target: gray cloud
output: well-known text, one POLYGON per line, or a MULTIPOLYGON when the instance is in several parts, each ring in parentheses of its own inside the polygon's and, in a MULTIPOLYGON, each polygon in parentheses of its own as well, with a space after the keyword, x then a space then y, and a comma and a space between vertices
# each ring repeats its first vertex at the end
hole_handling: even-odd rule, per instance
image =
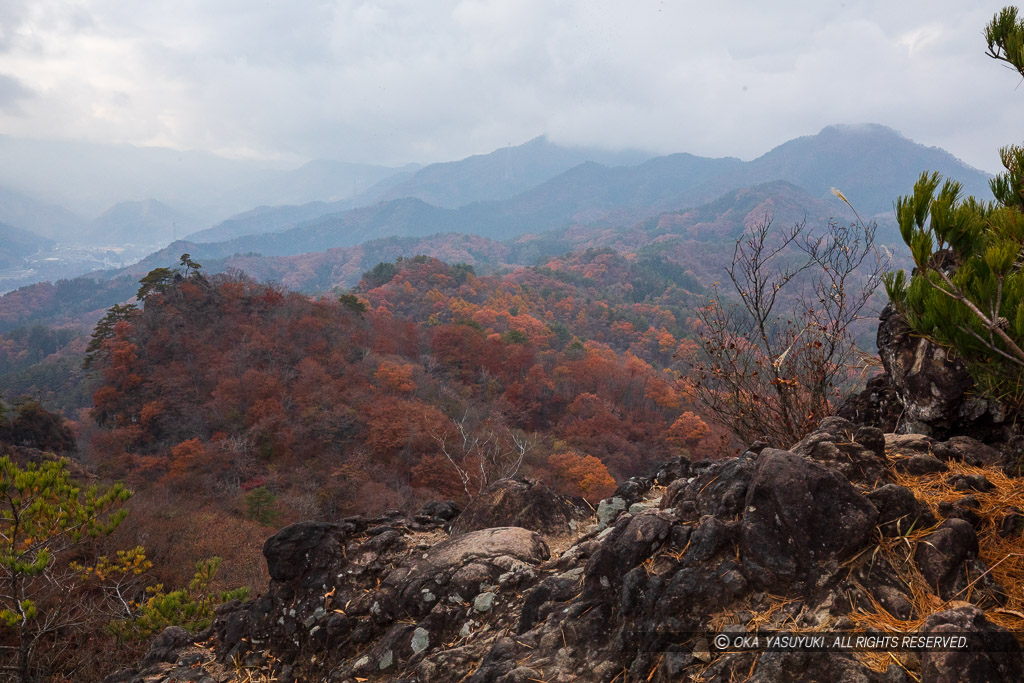
POLYGON ((19 102, 29 99, 33 96, 33 92, 20 83, 15 77, 0 73, 0 111, 17 111, 19 102))
POLYGON ((523 141, 543 132, 563 143, 753 157, 784 141, 838 122, 877 122, 894 127, 921 143, 945 147, 973 165, 995 171, 997 146, 1019 140, 1024 100, 1013 77, 983 56, 982 27, 1004 2, 909 1, 898 3, 868 0, 833 3, 720 3, 596 0, 553 2, 546 0, 339 0, 257 4, 244 0, 149 0, 55 0, 47 4, 8 0, 0 12, 0 72, 12 73, 38 96, 20 103, 18 114, 0 110, 0 133, 37 137, 62 137, 204 149, 235 155, 302 159, 318 157, 389 163, 451 159, 523 141))

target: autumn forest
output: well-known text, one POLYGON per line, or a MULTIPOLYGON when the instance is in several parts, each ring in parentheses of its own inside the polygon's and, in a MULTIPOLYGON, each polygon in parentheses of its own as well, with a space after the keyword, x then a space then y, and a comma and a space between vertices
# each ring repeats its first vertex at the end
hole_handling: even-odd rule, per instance
POLYGON ((696 461, 732 457, 758 439, 784 448, 799 439, 873 371, 856 350, 872 346, 884 236, 836 199, 812 199, 791 184, 776 183, 734 191, 702 207, 657 213, 626 228, 608 228, 609 218, 501 242, 452 232, 293 255, 221 254, 216 247, 184 242, 190 253, 162 251, 119 271, 25 286, 0 297, 0 464, 16 484, 11 506, 52 511, 71 504, 78 523, 58 522, 59 557, 51 563, 53 520, 48 517, 18 545, 25 597, 0 614, 35 661, 53 661, 52 672, 71 675, 137 659, 151 636, 173 623, 198 631, 210 623, 215 605, 234 596, 259 594, 268 584, 260 547, 275 531, 300 520, 338 521, 354 515, 416 514, 428 501, 451 501, 463 507, 491 483, 511 476, 539 481, 584 509, 594 509, 629 477, 644 476, 680 455, 696 461), (28 614, 35 604, 75 605, 52 627, 28 614))

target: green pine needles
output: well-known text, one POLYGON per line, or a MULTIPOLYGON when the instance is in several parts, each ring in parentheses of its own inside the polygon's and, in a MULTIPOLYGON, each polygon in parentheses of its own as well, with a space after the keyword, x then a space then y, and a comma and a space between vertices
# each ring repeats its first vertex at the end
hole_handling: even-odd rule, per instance
MULTIPOLYGON (((1002 402, 1014 415, 1024 410, 1024 147, 1012 145, 999 150, 1005 171, 990 182, 995 201, 985 202, 972 197, 962 198, 960 183, 943 179, 936 173, 923 173, 910 195, 899 198, 894 206, 903 241, 909 246, 916 268, 909 278, 903 270, 888 274, 884 282, 891 302, 905 315, 913 330, 956 352, 966 363, 982 392, 1002 402)), ((986 30, 990 56, 1008 63, 1024 76, 1024 21, 1018 20, 1017 9, 1010 6, 996 16, 986 30)))
POLYGON ((82 581, 80 572, 69 569, 63 561, 74 555, 93 539, 111 534, 123 520, 127 512, 122 506, 133 494, 119 483, 103 491, 93 486, 84 491, 71 479, 65 460, 55 460, 19 467, 7 455, 0 457, 0 674, 22 681, 37 680, 32 673, 37 645, 49 639, 78 631, 93 616, 89 604, 76 592, 82 581))
POLYGON ((1016 70, 1024 77, 1024 18, 1018 18, 1018 8, 1010 6, 1003 9, 984 30, 988 48, 986 54, 994 59, 1005 62, 1008 67, 1016 70))
POLYGON ((195 574, 187 588, 167 592, 162 584, 147 588, 148 599, 138 606, 137 613, 128 619, 112 622, 109 627, 112 633, 124 640, 138 640, 150 638, 169 626, 181 626, 194 634, 210 626, 214 616, 214 610, 218 605, 234 599, 245 600, 248 596, 248 588, 240 588, 224 591, 214 591, 211 587, 221 563, 221 558, 214 557, 197 563, 195 574))

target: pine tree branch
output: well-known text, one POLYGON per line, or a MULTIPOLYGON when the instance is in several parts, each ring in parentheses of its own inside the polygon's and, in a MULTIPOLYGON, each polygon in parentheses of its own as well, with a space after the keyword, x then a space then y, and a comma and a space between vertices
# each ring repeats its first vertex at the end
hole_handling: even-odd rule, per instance
POLYGON ((947 290, 939 286, 926 277, 925 280, 931 287, 966 306, 989 330, 1001 339, 1014 354, 1013 359, 1015 363, 1024 366, 1024 352, 1000 326, 997 321, 993 321, 984 314, 977 305, 968 299, 942 270, 937 268, 932 268, 952 290, 947 290))
POLYGON ((958 329, 962 332, 964 332, 972 336, 980 342, 988 349, 993 352, 1012 362, 1020 365, 1024 365, 1024 362, 1012 356, 996 346, 968 327, 959 324, 958 329))

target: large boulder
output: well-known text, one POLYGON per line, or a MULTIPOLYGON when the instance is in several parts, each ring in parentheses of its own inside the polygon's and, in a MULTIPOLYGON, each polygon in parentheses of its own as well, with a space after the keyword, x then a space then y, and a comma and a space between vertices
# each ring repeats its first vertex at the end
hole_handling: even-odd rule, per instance
POLYGON ((795 581, 811 582, 834 569, 838 561, 864 548, 870 540, 878 517, 878 510, 839 473, 788 451, 766 449, 759 455, 756 471, 747 491, 740 536, 740 549, 748 579, 766 586, 780 585, 795 581))
POLYGON ((583 516, 583 512, 565 498, 557 494, 543 483, 521 479, 503 479, 493 483, 472 500, 452 523, 451 534, 455 536, 478 530, 499 527, 518 527, 546 534, 560 534, 570 532, 575 520, 583 516))
POLYGON ((321 584, 325 575, 333 572, 348 563, 345 553, 347 535, 341 526, 324 522, 305 521, 287 526, 264 543, 263 550, 271 579, 281 583, 297 581, 305 585, 313 586, 321 584))
POLYGON ((527 563, 537 564, 549 558, 549 549, 540 535, 525 528, 513 527, 501 527, 484 529, 448 539, 434 546, 419 560, 414 563, 410 576, 420 572, 462 566, 473 560, 494 558, 500 556, 508 556, 527 563))

